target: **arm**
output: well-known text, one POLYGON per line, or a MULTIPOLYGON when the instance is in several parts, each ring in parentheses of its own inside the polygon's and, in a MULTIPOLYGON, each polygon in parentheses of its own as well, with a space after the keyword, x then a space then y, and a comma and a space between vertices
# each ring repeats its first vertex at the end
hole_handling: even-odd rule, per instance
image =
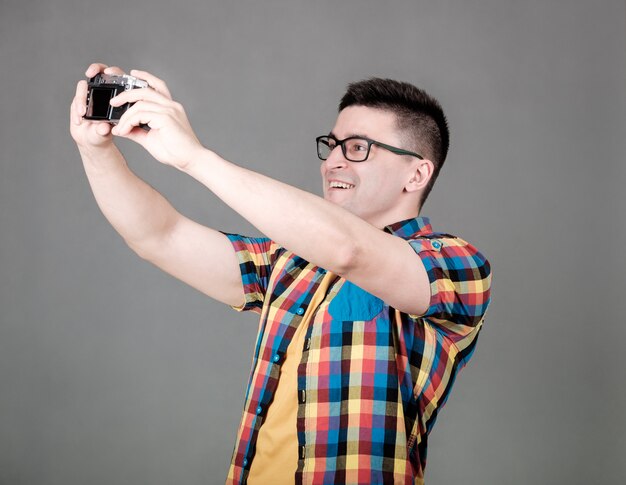
MULTIPOLYGON (((87 86, 85 81, 80 81, 77 87, 76 95, 71 108, 71 134, 77 144, 89 182, 97 202, 104 215, 132 249, 142 257, 208 295, 228 304, 237 305, 244 301, 240 274, 235 253, 226 236, 212 229, 200 225, 179 214, 165 198, 131 171, 122 155, 113 143, 109 123, 93 123, 81 118, 84 113, 87 86)), ((86 74, 91 77, 106 66, 100 65, 91 65, 86 74)), ((110 68, 107 72, 119 74, 117 68, 110 68)))
POLYGON ((309 261, 349 280, 403 312, 420 315, 428 309, 430 298, 430 283, 421 259, 405 240, 384 232, 346 210, 315 195, 230 163, 208 150, 203 150, 183 170, 205 185, 228 205, 248 220, 271 239, 309 261))
MULTIPOLYGON (((142 145, 158 160, 185 172, 198 180, 271 239, 311 262, 344 277, 402 311, 420 316, 427 310, 430 297, 430 287, 426 271, 419 257, 405 241, 385 233, 344 209, 316 196, 233 164, 201 146, 191 129, 182 106, 155 90, 144 89, 125 92, 112 100, 112 104, 135 103, 123 116, 112 134, 128 138, 142 145), (138 128, 141 123, 148 124, 152 129, 147 132, 138 128)), ((151 86, 163 86, 162 81, 143 71, 133 71, 135 75, 147 80, 151 86)))

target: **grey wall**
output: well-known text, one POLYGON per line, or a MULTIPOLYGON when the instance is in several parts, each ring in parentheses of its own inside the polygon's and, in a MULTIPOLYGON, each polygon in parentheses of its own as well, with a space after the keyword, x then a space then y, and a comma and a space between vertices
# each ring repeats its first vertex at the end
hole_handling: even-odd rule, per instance
MULTIPOLYGON (((474 359, 457 380, 456 387, 431 436, 426 478, 429 484, 625 484, 626 396, 623 369, 625 294, 625 153, 626 9, 623 1, 456 0, 379 2, 369 1, 177 1, 0 0, 0 484, 215 484, 225 479, 241 409, 257 321, 253 315, 238 315, 153 268, 132 253, 103 218, 92 197, 68 129, 68 111, 76 82, 92 60, 148 70, 166 79, 175 97, 185 105, 200 139, 228 159, 320 194, 313 138, 333 126, 336 103, 347 82, 375 75, 409 80, 441 98, 453 131, 448 161, 422 214, 431 217, 437 229, 458 234, 477 245, 493 263, 493 299, 474 359)), ((194 181, 157 163, 130 142, 120 142, 134 170, 165 194, 182 213, 218 229, 254 234, 258 233, 194 181)))

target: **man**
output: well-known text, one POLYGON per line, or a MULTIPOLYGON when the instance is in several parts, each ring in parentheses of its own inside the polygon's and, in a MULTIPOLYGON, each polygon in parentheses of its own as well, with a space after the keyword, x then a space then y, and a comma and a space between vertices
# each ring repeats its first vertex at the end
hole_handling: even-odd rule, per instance
MULTIPOLYGON (((151 88, 128 91, 110 100, 113 106, 134 102, 116 127, 84 120, 87 82, 79 81, 71 112, 71 133, 79 149, 88 178, 100 209, 130 247, 142 257, 208 295, 235 308, 260 312, 261 320, 245 404, 227 482, 256 484, 305 483, 423 483, 428 434, 459 370, 470 359, 489 302, 491 277, 489 263, 472 245, 454 236, 434 232, 427 218, 417 216, 444 161, 448 147, 448 127, 439 103, 413 85, 378 78, 350 85, 340 105, 338 118, 330 134, 317 138, 324 194, 321 198, 230 163, 199 144, 181 105, 173 101, 165 82, 142 70, 130 73, 147 81, 151 88), (113 135, 134 140, 159 160, 194 177, 265 234, 268 238, 251 238, 215 231, 183 217, 157 192, 133 174, 113 142, 113 135)), ((85 73, 89 78, 99 72, 122 74, 121 70, 94 63, 85 73)))

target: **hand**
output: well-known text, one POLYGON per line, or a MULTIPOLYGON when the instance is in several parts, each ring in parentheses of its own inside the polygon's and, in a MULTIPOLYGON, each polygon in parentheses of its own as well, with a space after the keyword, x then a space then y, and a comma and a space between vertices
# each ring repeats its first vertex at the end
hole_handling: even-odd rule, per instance
POLYGON ((118 106, 128 103, 135 103, 122 116, 118 124, 112 131, 113 135, 128 138, 142 145, 151 155, 164 164, 170 165, 182 170, 204 149, 192 130, 186 114, 181 104, 173 101, 168 88, 162 80, 145 71, 131 70, 130 74, 148 82, 150 88, 135 89, 126 91, 111 99, 111 106, 118 106), (142 129, 139 125, 147 125, 151 127, 149 131, 142 129))
MULTIPOLYGON (((82 80, 77 83, 76 93, 71 105, 70 114, 70 130, 72 137, 80 148, 100 148, 112 145, 111 126, 108 122, 86 120, 83 117, 86 112, 86 102, 88 86, 86 80, 82 80)), ((94 63, 89 66, 85 73, 90 78, 101 72, 108 74, 119 75, 125 74, 119 67, 109 67, 100 63, 94 63)))

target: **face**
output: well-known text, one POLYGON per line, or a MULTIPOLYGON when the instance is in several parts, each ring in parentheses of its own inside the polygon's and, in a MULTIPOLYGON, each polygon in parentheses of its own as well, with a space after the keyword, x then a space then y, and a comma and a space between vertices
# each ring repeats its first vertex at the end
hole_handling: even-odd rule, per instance
MULTIPOLYGON (((415 197, 406 188, 415 173, 418 158, 397 155, 373 144, 368 159, 363 162, 352 162, 345 159, 341 148, 337 146, 321 164, 324 198, 346 209, 377 227, 381 227, 400 220, 417 216, 417 205, 414 201, 415 197)), ((405 148, 395 125, 395 115, 390 112, 362 106, 350 106, 340 112, 331 133, 338 141, 351 136, 362 136, 400 148, 405 148)))

